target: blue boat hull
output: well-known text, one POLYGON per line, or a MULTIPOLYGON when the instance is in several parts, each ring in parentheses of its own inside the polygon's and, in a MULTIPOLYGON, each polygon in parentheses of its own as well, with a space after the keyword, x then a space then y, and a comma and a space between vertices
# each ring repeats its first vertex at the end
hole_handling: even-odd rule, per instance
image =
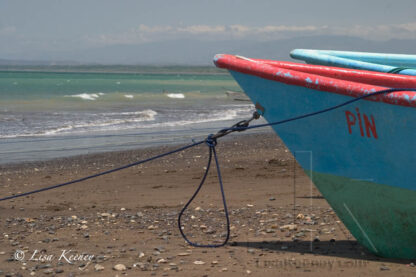
MULTIPOLYGON (((274 127, 275 132, 279 135, 318 188, 356 239, 374 253, 385 257, 406 258, 416 258, 416 183, 415 179, 416 151, 416 115, 415 108, 370 101, 358 101, 351 105, 327 113, 274 127)), ((251 75, 230 70, 231 74, 254 103, 259 103, 265 110, 264 117, 270 122, 276 121, 326 108, 350 100, 352 97, 274 81, 251 75)))

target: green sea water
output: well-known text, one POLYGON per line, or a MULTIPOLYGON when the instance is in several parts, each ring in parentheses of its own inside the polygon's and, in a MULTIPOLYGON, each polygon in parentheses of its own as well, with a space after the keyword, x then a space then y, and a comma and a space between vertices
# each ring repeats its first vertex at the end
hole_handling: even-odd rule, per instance
POLYGON ((62 72, 46 72, 0 71, 0 157, 2 163, 39 160, 95 152, 128 149, 140 146, 188 141, 193 137, 206 135, 208 131, 227 126, 237 120, 249 117, 254 108, 241 92, 237 84, 227 73, 217 74, 199 72, 176 73, 171 71, 162 73, 62 72))

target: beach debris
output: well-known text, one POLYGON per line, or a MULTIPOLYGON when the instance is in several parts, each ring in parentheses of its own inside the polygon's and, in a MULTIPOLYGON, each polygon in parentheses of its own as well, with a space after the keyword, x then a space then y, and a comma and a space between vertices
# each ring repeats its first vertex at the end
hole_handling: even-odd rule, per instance
POLYGON ((117 271, 123 271, 127 270, 126 266, 123 264, 118 264, 114 265, 113 269, 117 271))
POLYGON ((205 263, 206 262, 199 260, 197 260, 193 262, 195 265, 204 265, 205 263))

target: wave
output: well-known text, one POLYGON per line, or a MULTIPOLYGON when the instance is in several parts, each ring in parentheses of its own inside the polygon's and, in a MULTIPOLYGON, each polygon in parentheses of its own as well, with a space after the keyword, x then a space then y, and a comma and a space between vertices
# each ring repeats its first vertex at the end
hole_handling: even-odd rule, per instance
POLYGON ((185 97, 186 96, 182 93, 170 93, 166 94, 167 97, 177 99, 184 99, 185 97))
POLYGON ((129 99, 133 99, 135 97, 133 95, 129 94, 125 94, 124 97, 129 99))
POLYGON ((130 112, 112 113, 90 114, 93 118, 82 120, 78 120, 78 122, 66 122, 58 126, 47 128, 43 130, 32 131, 28 130, 24 133, 16 134, 0 135, 0 138, 34 137, 66 134, 76 132, 83 132, 98 131, 109 130, 128 129, 127 125, 137 123, 139 122, 154 121, 155 117, 158 113, 156 111, 149 109, 141 111, 130 112), (125 125, 124 129, 119 125, 125 125))
POLYGON ((197 124, 210 124, 208 126, 236 119, 241 119, 248 118, 250 114, 254 111, 254 105, 219 105, 210 109, 181 109, 155 110, 149 109, 138 111, 111 112, 95 113, 54 113, 48 116, 35 118, 36 121, 29 121, 27 125, 22 129, 14 124, 10 126, 9 132, 3 132, 0 138, 35 137, 46 136, 55 136, 62 135, 113 131, 137 129, 147 130, 151 128, 162 130, 165 128, 176 128, 186 126, 190 126, 185 128, 204 127, 197 124))
POLYGON ((80 94, 70 95, 65 95, 65 97, 69 97, 80 98, 84 100, 95 100, 99 98, 101 96, 106 94, 103 93, 84 93, 80 94))
POLYGON ((160 127, 170 127, 183 126, 195 124, 207 123, 214 122, 227 121, 239 118, 245 117, 249 117, 248 114, 253 113, 254 109, 253 105, 240 105, 240 107, 223 110, 214 110, 209 113, 197 113, 195 117, 191 119, 187 120, 181 120, 169 122, 164 122, 152 124, 152 126, 145 126, 144 128, 153 127, 151 128, 160 127))

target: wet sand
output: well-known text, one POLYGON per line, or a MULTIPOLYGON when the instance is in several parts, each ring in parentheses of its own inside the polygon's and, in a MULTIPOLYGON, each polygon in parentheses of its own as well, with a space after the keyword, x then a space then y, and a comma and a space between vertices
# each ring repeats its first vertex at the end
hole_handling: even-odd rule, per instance
MULTIPOLYGON (((209 149, 204 145, 155 161, 76 184, 45 192, 0 203, 0 276, 243 276, 352 276, 414 276, 416 272, 413 261, 384 259, 373 255, 358 244, 298 166, 294 162, 293 157, 274 134, 238 134, 220 140, 217 147, 231 220, 231 239, 224 248, 195 248, 188 245, 180 235, 177 225, 178 213, 197 187, 204 172, 209 149)), ((171 146, 80 156, 44 162, 0 166, 0 195, 4 196, 36 189, 103 171, 164 152, 175 147, 171 146)), ((211 170, 204 187, 183 217, 184 232, 196 243, 219 243, 225 238, 225 221, 216 171, 211 170)))

